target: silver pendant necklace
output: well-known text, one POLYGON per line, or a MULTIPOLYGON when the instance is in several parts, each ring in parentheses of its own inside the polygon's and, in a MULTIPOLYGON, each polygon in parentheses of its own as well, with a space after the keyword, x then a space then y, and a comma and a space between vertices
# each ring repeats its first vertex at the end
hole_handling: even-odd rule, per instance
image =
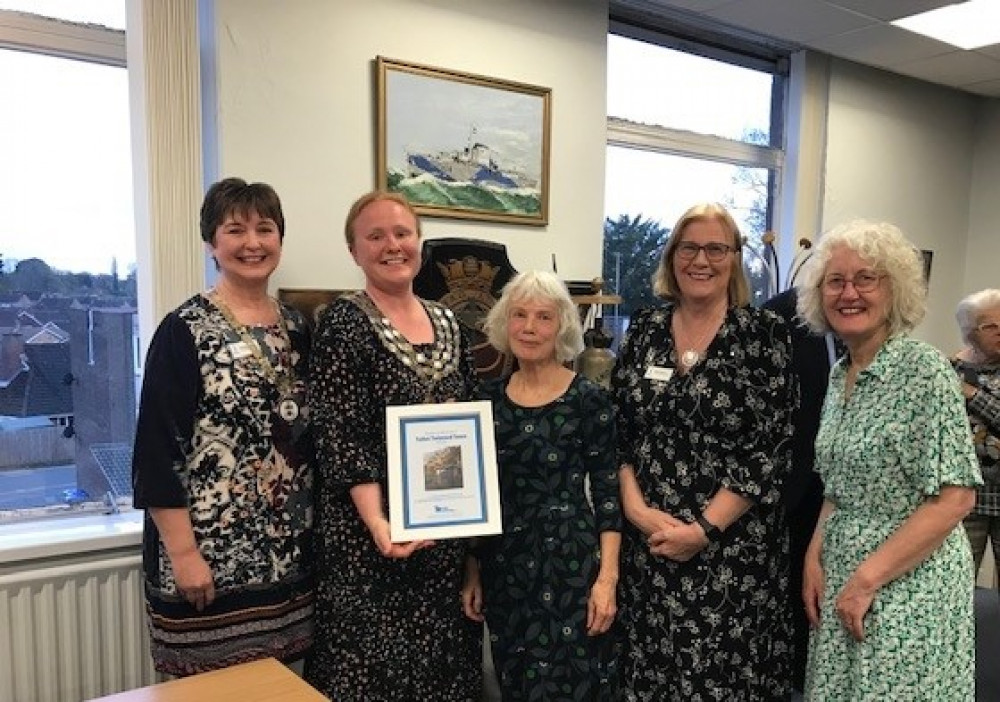
POLYGON ((680 363, 684 368, 685 370, 689 370, 701 360, 702 354, 694 349, 687 349, 681 353, 680 359, 680 363))
MULTIPOLYGON (((723 311, 723 318, 717 323, 710 324, 708 328, 686 348, 680 352, 677 358, 678 363, 684 372, 688 372, 705 357, 706 346, 719 330, 725 318, 725 311, 723 311)), ((681 336, 679 332, 683 331, 684 338, 690 338, 686 328, 682 328, 681 318, 677 310, 674 314, 674 321, 675 327, 674 332, 675 350, 681 346, 677 342, 681 336)))

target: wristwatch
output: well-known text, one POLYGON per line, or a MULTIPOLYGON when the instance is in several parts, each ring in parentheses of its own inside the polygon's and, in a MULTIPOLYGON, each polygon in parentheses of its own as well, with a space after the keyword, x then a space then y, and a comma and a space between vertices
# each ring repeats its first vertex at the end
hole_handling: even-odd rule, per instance
POLYGON ((720 529, 705 518, 703 514, 699 514, 694 521, 701 526, 709 542, 715 542, 721 533, 720 529))

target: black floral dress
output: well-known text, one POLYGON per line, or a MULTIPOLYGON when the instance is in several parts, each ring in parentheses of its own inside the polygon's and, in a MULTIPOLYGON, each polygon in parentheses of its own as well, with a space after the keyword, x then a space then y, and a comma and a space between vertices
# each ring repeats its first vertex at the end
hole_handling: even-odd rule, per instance
MULTIPOLYGON (((180 676, 204 672, 269 656, 289 660, 300 657, 311 644, 313 611, 312 550, 313 493, 312 450, 306 409, 290 420, 282 418, 279 407, 285 396, 241 335, 206 295, 195 295, 161 320, 147 355, 133 455, 134 504, 138 508, 188 508, 197 547, 211 569, 216 591, 216 600, 200 613, 178 593, 170 560, 152 518, 147 511, 143 540, 145 592, 154 665, 158 671, 180 676)), ((287 335, 277 326, 247 328, 260 352, 266 354, 270 365, 292 375, 291 394, 304 409, 310 335, 303 316, 284 305, 281 310, 287 335)))
POLYGON ((504 535, 490 538, 479 548, 486 614, 492 652, 504 700, 585 701, 614 699, 616 677, 614 632, 591 638, 586 633, 588 595, 599 568, 599 532, 621 529, 617 466, 614 457, 614 422, 609 396, 579 374, 560 398, 541 407, 520 407, 506 396, 507 377, 484 384, 483 395, 492 400, 498 452, 504 535), (593 508, 584 490, 588 479, 593 508))
POLYGON ((787 609, 788 547, 779 497, 783 478, 790 470, 791 417, 797 406, 797 387, 790 368, 790 340, 787 327, 770 311, 733 307, 702 360, 687 374, 676 373, 666 381, 648 369, 676 367, 671 330, 672 305, 655 310, 645 310, 634 316, 613 375, 612 390, 618 416, 619 462, 632 465, 646 503, 691 523, 722 486, 751 501, 753 506, 715 541, 686 563, 650 555, 644 536, 629 525, 623 535, 622 603, 625 646, 620 662, 624 699, 649 701, 680 700, 784 700, 790 692, 790 617, 787 609))
POLYGON ((317 445, 317 593, 314 649, 307 659, 305 677, 313 686, 337 702, 374 702, 394 700, 465 702, 480 699, 482 681, 482 629, 463 616, 460 595, 468 546, 464 540, 444 540, 405 559, 387 559, 378 550, 351 500, 350 489, 357 484, 377 482, 382 486, 384 513, 388 513, 385 406, 470 399, 474 383, 473 365, 452 313, 436 303, 424 302, 435 327, 436 342, 415 348, 422 362, 440 362, 443 376, 429 383, 412 367, 416 357, 403 356, 389 340, 401 338, 386 320, 373 313, 371 301, 361 292, 337 300, 324 312, 317 329, 311 367, 310 400, 317 445))

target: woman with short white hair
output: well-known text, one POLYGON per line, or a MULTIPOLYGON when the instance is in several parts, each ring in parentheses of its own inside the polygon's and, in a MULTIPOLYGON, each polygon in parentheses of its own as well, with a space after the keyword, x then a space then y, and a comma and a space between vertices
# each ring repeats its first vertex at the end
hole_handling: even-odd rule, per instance
POLYGON ((579 313, 564 284, 552 273, 528 270, 511 280, 488 315, 484 326, 491 344, 518 362, 512 375, 485 383, 481 394, 492 401, 500 477, 503 535, 486 539, 468 565, 462 603, 469 619, 488 622, 494 666, 497 671, 503 700, 611 701, 616 699, 615 639, 609 631, 615 619, 621 521, 614 421, 610 399, 600 387, 565 366, 584 349, 579 313))
POLYGON ((822 236, 799 288, 799 313, 816 332, 834 331, 844 342, 849 353, 833 367, 816 440, 816 466, 824 482, 824 504, 804 562, 803 595, 812 630, 804 696, 813 702, 833 701, 922 700, 966 702, 974 698, 975 649, 972 559, 961 522, 974 504, 975 488, 981 481, 958 383, 946 359, 934 347, 906 336, 923 319, 926 288, 920 252, 891 224, 855 220, 822 236))
POLYGON ((985 289, 969 295, 959 303, 956 316, 966 347, 953 357, 952 363, 962 382, 962 388, 984 484, 977 491, 976 505, 963 522, 970 540, 975 566, 975 573, 979 570, 988 539, 992 545, 995 562, 1000 563, 1000 289, 985 289))

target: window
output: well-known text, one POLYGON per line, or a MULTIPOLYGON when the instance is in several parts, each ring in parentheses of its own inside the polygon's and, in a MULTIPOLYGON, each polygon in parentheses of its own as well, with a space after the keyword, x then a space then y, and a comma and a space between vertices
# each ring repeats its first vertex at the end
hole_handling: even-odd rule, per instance
POLYGON ((769 259, 762 242, 765 232, 771 229, 782 162, 782 113, 784 86, 780 61, 702 47, 704 56, 690 52, 693 42, 664 34, 657 34, 613 22, 608 39, 608 130, 605 229, 603 274, 609 289, 618 292, 624 299, 612 322, 617 337, 634 309, 654 303, 650 280, 671 227, 687 208, 699 202, 716 201, 726 205, 739 225, 746 242, 744 258, 755 304, 760 304, 773 293, 769 259))
POLYGON ((0 170, 0 345, 0 522, 28 517, 115 510, 130 503, 130 455, 135 422, 137 374, 137 332, 136 239, 133 213, 128 82, 125 67, 125 0, 0 2, 0 92, 5 98, 0 115, 0 153, 4 153, 4 168, 0 170))

